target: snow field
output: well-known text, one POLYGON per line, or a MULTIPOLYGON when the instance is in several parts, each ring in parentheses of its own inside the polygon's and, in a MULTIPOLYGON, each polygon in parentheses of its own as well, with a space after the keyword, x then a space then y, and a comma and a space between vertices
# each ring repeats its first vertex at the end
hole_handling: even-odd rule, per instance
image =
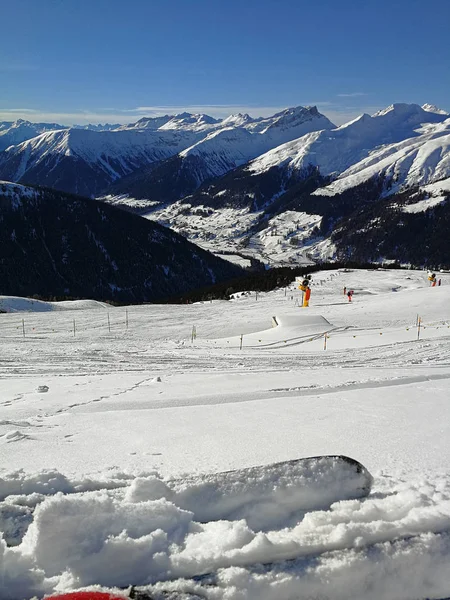
MULTIPOLYGON (((424 271, 326 271, 314 275, 310 309, 299 308, 300 291, 293 286, 265 294, 241 294, 231 301, 179 306, 110 307, 90 304, 76 310, 0 314, 3 349, 1 360, 0 475, 0 563, 1 599, 14 600, 99 584, 106 587, 150 584, 153 595, 172 589, 218 599, 343 598, 401 599, 441 597, 449 594, 450 465, 448 404, 450 274, 441 273, 442 287, 430 288, 424 271), (369 497, 349 500, 328 483, 326 503, 300 504, 283 491, 283 480, 299 490, 300 474, 276 476, 271 463, 324 454, 343 454, 359 460, 375 477, 369 497), (217 489, 217 473, 256 466, 252 474, 217 489), (343 286, 356 291, 351 305, 343 295, 343 286), (419 313, 425 325, 417 342, 416 318, 419 313), (191 577, 207 573, 206 586, 191 577), (327 350, 323 350, 323 331, 329 331, 327 350), (75 338, 70 327, 74 317, 78 325, 75 338), (192 325, 197 327, 197 338, 191 341, 192 325), (27 326, 25 339, 22 335, 22 317, 27 326), (277 316, 278 326, 271 328, 272 317, 277 316)), ((23 301, 2 298, 11 311, 23 301)), ((320 485, 317 472, 311 472, 306 481, 320 485)))

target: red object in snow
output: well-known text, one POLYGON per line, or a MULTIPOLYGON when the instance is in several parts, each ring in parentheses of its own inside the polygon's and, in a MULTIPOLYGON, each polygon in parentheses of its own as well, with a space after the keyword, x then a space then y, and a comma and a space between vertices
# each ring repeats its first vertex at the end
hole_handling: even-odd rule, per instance
POLYGON ((65 593, 47 597, 48 600, 129 600, 129 598, 125 596, 119 596, 115 594, 103 592, 91 591, 80 591, 74 592, 65 593))

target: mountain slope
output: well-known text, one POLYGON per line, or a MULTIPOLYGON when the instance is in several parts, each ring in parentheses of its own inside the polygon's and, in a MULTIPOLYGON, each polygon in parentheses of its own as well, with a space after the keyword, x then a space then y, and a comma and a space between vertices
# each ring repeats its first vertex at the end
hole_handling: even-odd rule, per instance
POLYGON ((141 167, 174 155, 195 141, 196 135, 189 132, 140 130, 134 131, 95 131, 76 129, 66 129, 42 134, 17 146, 11 147, 0 155, 0 177, 6 180, 38 185, 43 185, 64 191, 73 192, 87 196, 97 195, 115 180, 141 167))
MULTIPOLYGON (((450 187, 450 118, 442 111, 425 110, 417 106, 395 105, 370 117, 363 117, 335 130, 310 134, 275 149, 222 177, 205 184, 193 194, 169 205, 148 213, 148 217, 162 222, 208 248, 216 251, 233 248, 273 265, 287 264, 346 256, 346 239, 352 232, 353 217, 362 222, 372 203, 379 211, 388 210, 382 200, 386 195, 410 190, 412 203, 415 193, 423 192, 428 200, 427 207, 438 206, 450 187), (336 179, 340 169, 361 154, 366 157, 352 165, 336 179), (341 232, 338 245, 332 231, 339 228, 341 232), (386 143, 404 135, 410 136, 398 142, 386 143), (368 142, 380 144, 372 148, 368 142)), ((404 250, 397 255, 391 252, 392 257, 402 256, 404 260, 417 260, 414 235, 408 236, 404 235, 404 250)), ((360 252, 362 260, 382 255, 368 242, 364 252, 360 252)), ((394 236, 396 227, 394 219, 386 217, 387 237, 394 236)), ((416 222, 424 220, 423 215, 407 217, 416 222)))
POLYGON ((386 144, 392 144, 421 134, 421 124, 442 123, 449 115, 427 111, 415 104, 395 104, 371 116, 366 114, 331 131, 316 132, 279 147, 254 160, 248 167, 249 173, 256 175, 275 166, 298 170, 308 166, 316 166, 323 175, 338 174, 369 155, 374 149, 386 144))
MULTIPOLYGON (((40 185, 93 197, 105 192, 106 188, 123 177, 142 169, 143 185, 135 175, 111 193, 121 194, 123 188, 139 197, 148 197, 150 192, 158 196, 162 177, 160 173, 152 174, 154 164, 176 155, 189 147, 189 152, 180 156, 180 160, 162 166, 163 177, 174 181, 173 190, 168 184, 163 184, 164 200, 176 199, 197 188, 205 179, 218 176, 281 143, 312 130, 334 126, 314 108, 298 107, 284 111, 266 119, 253 119, 246 115, 233 115, 221 121, 205 115, 184 113, 177 115, 142 119, 135 123, 110 131, 74 128, 47 132, 10 147, 0 155, 0 178, 27 184, 40 185), (136 187, 145 189, 140 196, 136 187)), ((30 131, 26 137, 37 136, 30 131)))
POLYGON ((195 205, 204 204, 213 207, 229 206, 256 210, 267 205, 316 171, 324 183, 336 177, 344 170, 351 167, 361 158, 376 156, 376 148, 380 148, 380 152, 390 152, 383 147, 398 140, 405 141, 417 138, 417 146, 421 145, 425 139, 423 135, 435 136, 444 135, 448 115, 426 111, 416 105, 394 105, 372 116, 364 115, 347 124, 335 129, 314 132, 279 146, 261 155, 247 164, 208 184, 183 201, 195 205))
POLYGON ((392 194, 402 189, 436 182, 449 176, 450 172, 450 118, 446 118, 445 122, 424 128, 424 133, 398 143, 386 145, 374 151, 366 158, 353 165, 346 170, 333 182, 325 188, 317 190, 317 195, 335 195, 343 192, 375 177, 384 177, 389 185, 388 192, 392 194))
POLYGON ((136 122, 121 126, 120 130, 140 129, 155 130, 167 130, 188 131, 197 133, 212 130, 221 126, 222 121, 209 116, 205 114, 193 114, 185 112, 173 115, 167 115, 155 117, 143 117, 136 122))
POLYGON ((220 281, 241 275, 241 269, 202 250, 170 230, 150 221, 99 202, 50 190, 35 189, 0 181, 0 256, 0 274, 3 294, 26 296, 37 294, 44 296, 69 296, 126 302, 156 301, 220 281))
POLYGON ((34 123, 20 119, 14 122, 0 122, 0 152, 12 145, 19 144, 40 134, 48 131, 64 129, 64 126, 54 123, 34 123))
POLYGON ((428 191, 413 188, 376 201, 369 205, 361 205, 348 216, 338 222, 331 234, 330 241, 333 257, 342 260, 353 260, 365 262, 391 261, 418 266, 428 266, 434 269, 450 266, 450 181, 447 179, 447 189, 441 190, 439 195, 434 195, 428 191))
MULTIPOLYGON (((154 169, 145 169, 128 178, 124 178, 108 190, 108 194, 113 195, 127 194, 132 198, 147 199, 153 202, 172 202, 192 193, 205 181, 219 177, 272 148, 289 140, 295 139, 312 131, 327 130, 336 127, 314 107, 295 107, 284 111, 266 119, 254 120, 246 115, 234 115, 215 125, 216 129, 190 147, 180 152, 176 159, 170 159, 154 169)), ((169 123, 160 128, 167 128, 169 123)))

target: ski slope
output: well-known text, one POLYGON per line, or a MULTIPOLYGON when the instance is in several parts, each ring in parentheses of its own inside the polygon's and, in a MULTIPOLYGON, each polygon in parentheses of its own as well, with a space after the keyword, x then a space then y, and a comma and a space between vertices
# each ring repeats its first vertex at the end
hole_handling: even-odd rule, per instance
MULTIPOLYGON (((374 600, 441 598, 450 596, 450 424, 449 391, 450 367, 450 273, 436 273, 443 285, 431 289, 425 271, 327 271, 314 274, 310 308, 301 308, 301 293, 294 285, 268 293, 240 293, 232 300, 173 306, 154 305, 114 307, 88 301, 61 305, 0 296, 1 363, 0 468, 0 575, 2 600, 14 600, 93 586, 108 589, 142 586, 157 598, 170 591, 214 599, 370 598, 374 600), (320 455, 345 455, 360 461, 374 478, 369 497, 347 499, 327 486, 327 503, 294 504, 284 495, 284 510, 269 497, 279 484, 273 463, 320 455), (227 495, 214 496, 210 483, 220 481, 218 473, 257 466, 257 477, 239 477, 232 504, 227 495), (344 287, 355 290, 351 304, 343 294, 344 287)), ((312 487, 321 481, 322 471, 312 468, 306 480, 312 487)))

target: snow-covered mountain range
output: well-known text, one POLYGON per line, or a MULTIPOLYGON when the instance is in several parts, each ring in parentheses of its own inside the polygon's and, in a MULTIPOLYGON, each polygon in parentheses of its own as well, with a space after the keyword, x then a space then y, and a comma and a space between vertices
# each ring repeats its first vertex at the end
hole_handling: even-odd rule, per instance
MULTIPOLYGON (((67 129, 46 132, 0 152, 0 178, 51 187, 92 197, 138 212, 171 228, 216 253, 236 251, 271 264, 290 264, 326 258, 343 257, 401 260, 417 260, 416 253, 403 249, 396 254, 392 247, 386 255, 356 242, 351 248, 346 237, 353 236, 352 223, 358 221, 360 230, 373 229, 380 220, 388 227, 398 227, 387 215, 398 210, 416 220, 430 217, 430 210, 445 212, 450 188, 450 114, 430 104, 394 104, 371 115, 365 114, 337 128, 314 107, 298 107, 287 109, 267 118, 253 118, 246 114, 237 114, 221 120, 202 114, 185 113, 146 118, 110 131, 67 129), (373 211, 378 215, 369 221, 364 218, 373 211)), ((439 257, 439 250, 431 243, 429 256, 439 257)), ((385 239, 396 232, 385 231, 385 239)), ((414 242, 405 238, 404 247, 414 242)))
POLYGON ((372 115, 364 114, 352 121, 330 131, 319 131, 282 145, 260 156, 248 165, 248 170, 253 176, 267 171, 273 167, 281 167, 289 171, 300 171, 312 166, 317 168, 323 176, 336 176, 372 153, 375 149, 391 145, 418 136, 423 132, 432 129, 432 125, 447 120, 450 115, 425 110, 417 105, 395 104, 372 115))
MULTIPOLYGON (((40 134, 49 131, 67 129, 67 126, 62 125, 55 123, 35 123, 19 119, 13 122, 7 121, 0 122, 0 152, 10 146, 19 144, 40 134)), ((107 131, 116 129, 120 126, 117 124, 105 124, 72 125, 76 129, 83 129, 95 131, 107 131)))
POLYGON ((19 144, 42 133, 63 128, 63 126, 53 123, 34 123, 20 119, 13 122, 0 122, 0 152, 10 146, 13 145, 19 144))
MULTIPOLYGON (((133 173, 130 177, 119 180, 108 192, 113 195, 127 194, 134 198, 149 199, 153 202, 172 202, 194 192, 203 182, 219 177, 280 144, 311 132, 333 129, 334 125, 314 107, 297 107, 283 111, 265 119, 253 119, 247 115, 233 115, 219 123, 208 125, 210 132, 200 140, 174 157, 162 162, 155 167, 141 169, 133 173)), ((167 122, 161 129, 169 127, 167 122)))
MULTIPOLYGON (((261 258, 270 264, 290 264, 305 261, 340 256, 353 257, 345 248, 345 236, 341 236, 339 249, 331 240, 333 229, 340 220, 346 218, 345 232, 351 230, 351 215, 361 207, 394 194, 402 194, 399 204, 413 202, 415 193, 419 192, 434 198, 434 202, 422 204, 422 211, 437 205, 436 197, 443 203, 448 196, 450 171, 449 138, 450 117, 445 111, 429 106, 395 104, 371 116, 364 115, 338 128, 313 132, 275 148, 223 176, 208 182, 196 192, 175 202, 152 208, 147 217, 158 220, 211 249, 233 249, 261 258)), ((408 260, 409 253, 402 252, 403 259, 408 260)), ((370 251, 370 257, 376 258, 376 252, 370 251)))
POLYGON ((0 176, 6 180, 45 186, 90 197, 97 195, 113 181, 131 172, 144 164, 150 164, 168 157, 191 145, 196 139, 196 133, 181 131, 125 130, 117 131, 95 131, 70 128, 69 129, 47 132, 16 146, 11 146, 0 155, 0 176))
MULTIPOLYGON (((194 190, 207 178, 217 177, 269 149, 308 132, 333 127, 332 123, 314 108, 298 107, 284 111, 266 119, 252 119, 248 116, 238 115, 219 121, 206 115, 192 115, 187 113, 153 119, 141 119, 138 123, 111 131, 97 131, 70 129, 49 132, 8 148, 0 157, 0 177, 8 180, 52 187, 65 191, 91 196, 96 196, 105 191, 108 185, 141 168, 148 169, 157 163, 163 169, 164 179, 185 177, 191 183, 180 187, 174 181, 170 196, 180 197, 194 190), (166 168, 162 160, 178 155, 180 166, 166 168), (184 161, 188 166, 183 171, 184 161)), ((162 180, 159 170, 155 181, 162 180)), ((147 170, 143 171, 143 178, 147 178, 147 170)))
POLYGON ((389 184, 389 193, 391 194, 404 188, 433 183, 448 178, 450 174, 450 117, 443 122, 431 125, 426 123, 419 134, 393 144, 382 145, 373 151, 366 157, 341 172, 338 178, 325 188, 317 190, 316 194, 323 195, 332 195, 341 193, 373 178, 381 176, 385 177, 389 184))

